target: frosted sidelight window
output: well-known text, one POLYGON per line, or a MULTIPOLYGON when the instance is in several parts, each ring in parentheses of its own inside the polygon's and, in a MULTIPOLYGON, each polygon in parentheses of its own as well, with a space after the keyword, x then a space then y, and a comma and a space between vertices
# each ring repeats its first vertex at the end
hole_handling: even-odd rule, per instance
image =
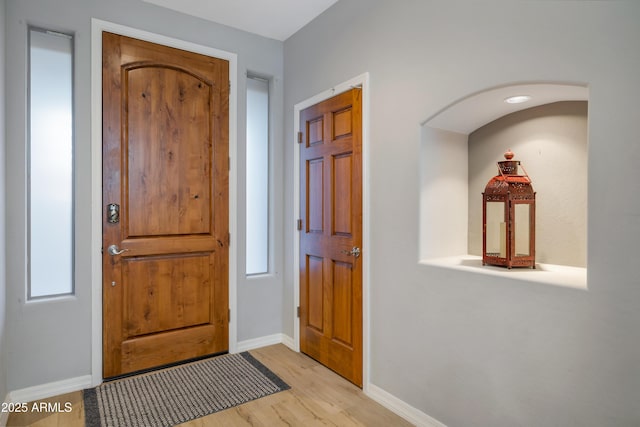
POLYGON ((28 261, 29 280, 28 295, 30 299, 74 293, 73 274, 73 73, 73 36, 31 28, 29 32, 29 69, 28 96, 29 130, 28 153, 28 221, 29 254, 28 261))
POLYGON ((246 137, 246 274, 251 275, 268 273, 269 269, 269 83, 266 79, 254 78, 247 78, 247 114, 246 137))

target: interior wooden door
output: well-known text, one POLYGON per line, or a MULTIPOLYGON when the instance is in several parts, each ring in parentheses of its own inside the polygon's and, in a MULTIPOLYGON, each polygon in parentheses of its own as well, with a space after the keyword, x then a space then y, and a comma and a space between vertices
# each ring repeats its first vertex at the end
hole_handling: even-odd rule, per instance
POLYGON ((300 134, 301 206, 302 219, 300 239, 300 346, 302 351, 357 385, 362 387, 362 259, 360 255, 362 244, 362 134, 361 89, 356 88, 303 110, 300 116, 300 134))
POLYGON ((228 248, 229 244, 228 209, 228 119, 229 65, 227 61, 108 33, 103 33, 103 376, 108 378, 228 350, 228 248))

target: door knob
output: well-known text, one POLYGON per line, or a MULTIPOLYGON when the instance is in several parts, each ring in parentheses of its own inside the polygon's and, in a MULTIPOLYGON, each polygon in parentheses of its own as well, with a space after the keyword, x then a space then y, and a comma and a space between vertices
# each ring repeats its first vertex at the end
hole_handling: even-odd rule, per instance
POLYGON ((110 255, 112 256, 119 255, 129 250, 127 249, 122 249, 120 250, 117 245, 113 244, 109 246, 107 250, 110 255))
POLYGON ((361 251, 359 247, 354 246, 350 251, 344 250, 341 251, 341 253, 348 255, 354 256, 355 258, 359 258, 361 253, 361 251))

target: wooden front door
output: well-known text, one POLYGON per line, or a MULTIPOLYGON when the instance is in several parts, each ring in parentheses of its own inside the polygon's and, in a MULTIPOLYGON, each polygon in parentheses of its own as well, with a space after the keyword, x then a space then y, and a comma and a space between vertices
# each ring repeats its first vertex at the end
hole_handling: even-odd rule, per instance
POLYGON ((362 156, 361 89, 353 89, 301 111, 300 117, 301 143, 300 157, 302 229, 300 235, 300 350, 359 386, 362 386, 362 259, 360 253, 362 242, 362 156))
POLYGON ((103 376, 107 378, 203 356, 228 351, 228 248, 229 244, 228 211, 228 119, 229 65, 227 61, 104 32, 103 40, 103 376))

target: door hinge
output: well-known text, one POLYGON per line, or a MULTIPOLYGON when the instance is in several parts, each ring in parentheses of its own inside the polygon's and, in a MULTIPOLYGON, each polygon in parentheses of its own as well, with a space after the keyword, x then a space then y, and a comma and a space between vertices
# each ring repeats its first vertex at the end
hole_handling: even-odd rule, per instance
POLYGON ((230 172, 231 168, 231 159, 232 158, 228 157, 228 169, 230 172))
POLYGON ((302 132, 298 132, 298 142, 300 145, 303 141, 303 136, 302 132))
POLYGON ((297 230, 300 231, 302 230, 302 219, 298 219, 297 222, 297 230))
POLYGON ((228 85, 229 89, 229 96, 231 93, 231 81, 229 81, 229 87, 228 85))
POLYGON ((230 247, 231 241, 231 236, 229 231, 228 233, 228 238, 227 243, 228 247, 230 247))
POLYGON ((297 306, 297 317, 300 318, 300 306, 297 306))
POLYGON ((229 308, 228 313, 228 321, 230 324, 231 320, 231 311, 229 308))

